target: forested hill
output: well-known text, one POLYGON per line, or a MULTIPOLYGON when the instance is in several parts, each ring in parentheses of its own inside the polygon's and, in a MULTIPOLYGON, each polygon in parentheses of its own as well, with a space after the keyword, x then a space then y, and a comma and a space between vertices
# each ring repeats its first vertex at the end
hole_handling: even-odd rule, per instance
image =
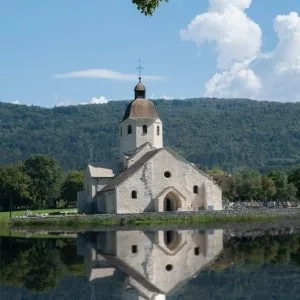
MULTIPOLYGON (((169 101, 161 100, 154 101, 164 123, 164 137, 165 145, 170 147, 177 151, 187 159, 203 168, 211 168, 218 167, 231 171, 241 167, 249 167, 263 170, 276 168, 288 168, 300 164, 300 104, 252 101, 243 99, 228 100, 220 99, 189 99, 169 101)), ((34 154, 47 154, 55 157, 65 169, 83 169, 89 159, 96 161, 105 161, 119 158, 118 147, 118 124, 123 114, 128 101, 112 101, 107 104, 61 107, 56 107, 52 109, 30 106, 24 106, 0 103, 0 165, 23 160, 34 154)))

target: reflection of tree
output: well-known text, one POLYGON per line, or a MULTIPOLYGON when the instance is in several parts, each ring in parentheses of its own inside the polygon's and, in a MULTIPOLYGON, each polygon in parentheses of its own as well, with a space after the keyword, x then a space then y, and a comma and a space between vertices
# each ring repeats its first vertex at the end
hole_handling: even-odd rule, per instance
POLYGON ((291 235, 285 235, 283 234, 274 236, 268 235, 263 236, 235 237, 227 241, 224 245, 224 253, 221 259, 225 266, 229 265, 233 263, 238 264, 263 264, 268 262, 274 264, 284 264, 294 262, 300 265, 300 236, 295 234, 291 235))
POLYGON ((28 289, 40 292, 54 288, 65 272, 65 268, 60 258, 60 252, 56 249, 47 249, 45 244, 41 244, 41 243, 29 250, 27 254, 28 262, 30 266, 29 270, 25 276, 24 280, 24 284, 28 289))
POLYGON ((81 274, 83 269, 82 262, 80 266, 78 258, 74 257, 73 253, 76 253, 74 242, 65 242, 61 240, 36 240, 29 243, 18 239, 18 243, 12 242, 13 249, 13 256, 9 261, 9 247, 5 247, 4 252, 1 271, 0 282, 8 283, 19 287, 24 286, 29 289, 38 292, 43 292, 55 288, 62 278, 70 269, 74 270, 76 274, 81 274), (15 250, 22 242, 28 246, 26 247, 21 247, 19 253, 15 250), (70 251, 70 260, 66 253, 70 251))

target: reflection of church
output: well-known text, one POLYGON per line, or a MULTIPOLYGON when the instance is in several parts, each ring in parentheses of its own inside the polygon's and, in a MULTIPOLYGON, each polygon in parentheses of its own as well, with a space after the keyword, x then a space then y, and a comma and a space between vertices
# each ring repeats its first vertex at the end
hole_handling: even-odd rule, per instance
POLYGON ((78 206, 79 212, 92 213, 130 213, 176 211, 196 211, 200 209, 217 210, 222 210, 222 192, 220 187, 208 176, 171 149, 163 146, 163 124, 153 102, 146 98, 146 89, 140 79, 134 90, 135 98, 126 108, 123 119, 119 126, 120 150, 123 161, 123 171, 115 175, 116 171, 113 167, 105 169, 102 163, 89 163, 87 170, 84 191, 78 192, 78 206))
MULTIPOLYGON (((221 229, 210 232, 182 231, 163 231, 153 232, 129 231, 107 232, 89 233, 80 235, 78 239, 78 252, 85 257, 85 263, 87 275, 92 285, 97 281, 109 280, 110 281, 116 280, 122 274, 123 282, 120 294, 121 299, 126 300, 164 300, 168 294, 173 292, 200 272, 206 266, 214 261, 223 248, 223 233, 221 229)), ((93 293, 95 300, 98 296, 93 293)))

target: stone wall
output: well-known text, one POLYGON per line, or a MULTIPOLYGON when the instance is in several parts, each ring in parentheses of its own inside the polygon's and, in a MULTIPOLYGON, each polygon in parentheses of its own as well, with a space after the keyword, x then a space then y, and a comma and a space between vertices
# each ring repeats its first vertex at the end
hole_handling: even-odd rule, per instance
POLYGON ((164 202, 166 195, 162 193, 168 189, 171 194, 170 198, 175 197, 179 203, 178 207, 178 211, 196 211, 202 208, 216 210, 222 209, 222 192, 220 188, 210 177, 205 174, 200 172, 190 164, 185 161, 171 151, 164 149, 158 153, 151 159, 140 169, 129 177, 116 188, 116 195, 118 200, 117 207, 117 213, 134 213, 160 211, 164 211, 164 202), (132 190, 137 192, 137 198, 133 199, 131 195, 132 190), (169 172, 169 178, 165 177, 165 172, 169 172), (194 190, 195 185, 197 188, 197 194, 194 190))

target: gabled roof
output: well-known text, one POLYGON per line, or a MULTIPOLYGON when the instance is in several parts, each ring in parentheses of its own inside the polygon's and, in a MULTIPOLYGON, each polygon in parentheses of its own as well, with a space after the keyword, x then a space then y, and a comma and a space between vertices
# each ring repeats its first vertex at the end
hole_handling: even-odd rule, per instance
POLYGON ((111 190, 115 188, 136 172, 148 161, 153 157, 160 151, 164 149, 163 148, 159 149, 152 150, 148 152, 137 161, 134 164, 119 175, 110 181, 101 191, 101 192, 111 190))
POLYGON ((91 163, 89 164, 88 165, 88 169, 90 173, 91 177, 96 178, 109 178, 114 177, 113 170, 101 167, 100 163, 91 163))
POLYGON ((157 148, 153 147, 151 143, 150 142, 146 142, 140 146, 136 149, 135 153, 128 157, 127 160, 131 160, 132 159, 141 151, 147 146, 150 146, 150 148, 155 149, 157 148))

